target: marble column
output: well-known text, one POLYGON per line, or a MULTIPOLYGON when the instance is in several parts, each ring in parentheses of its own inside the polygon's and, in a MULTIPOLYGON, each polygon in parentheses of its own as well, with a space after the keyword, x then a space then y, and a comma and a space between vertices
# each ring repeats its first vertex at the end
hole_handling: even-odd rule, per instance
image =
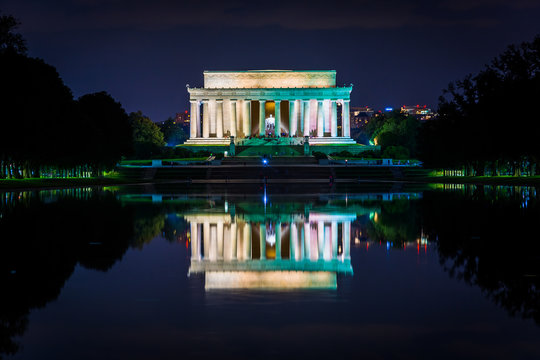
POLYGON ((223 127, 223 100, 217 100, 216 103, 216 137, 219 138, 223 138, 223 132, 224 134, 223 127))
POLYGON ((209 111, 208 100, 204 100, 203 103, 203 129, 202 134, 203 132, 203 138, 208 138, 209 136, 209 111))
POLYGON ((213 100, 209 100, 209 120, 210 118, 209 125, 209 134, 214 135, 216 134, 216 116, 217 104, 215 99, 211 99, 213 100))
POLYGON ((331 100, 331 136, 333 137, 337 137, 337 104, 335 100, 331 100))
POLYGON ((281 124, 281 120, 280 101, 282 100, 275 100, 275 136, 278 137, 281 135, 281 130, 280 132, 281 124))
POLYGON ((236 100, 230 100, 230 128, 231 136, 235 136, 236 139, 237 130, 238 126, 237 125, 237 109, 236 100))
POLYGON ((298 129, 299 135, 302 135, 304 132, 304 107, 303 100, 298 100, 298 111, 299 125, 298 129))
POLYGON ((350 117, 349 106, 350 100, 343 100, 342 113, 342 120, 343 136, 346 137, 350 137, 350 117))
POLYGON ((319 137, 319 138, 324 136, 324 117, 323 102, 322 100, 318 100, 317 105, 318 103, 317 110, 317 137, 319 137))
POLYGON ((264 100, 259 100, 259 134, 260 136, 264 136, 265 134, 265 127, 266 129, 265 120, 266 115, 265 112, 265 105, 266 101, 264 100))
POLYGON ((190 100, 191 107, 190 118, 190 138, 196 138, 197 136, 197 128, 199 120, 200 119, 196 116, 198 115, 198 111, 197 107, 199 106, 199 101, 197 100, 190 100))
POLYGON ((247 99, 243 101, 244 105, 243 112, 243 128, 244 136, 247 137, 251 135, 251 100, 247 99))
POLYGON ((302 100, 303 104, 303 116, 304 114, 303 121, 303 131, 304 136, 309 136, 310 134, 310 100, 302 100))
POLYGON ((296 136, 297 128, 297 122, 298 124, 296 113, 296 101, 294 100, 289 100, 289 136, 296 136))

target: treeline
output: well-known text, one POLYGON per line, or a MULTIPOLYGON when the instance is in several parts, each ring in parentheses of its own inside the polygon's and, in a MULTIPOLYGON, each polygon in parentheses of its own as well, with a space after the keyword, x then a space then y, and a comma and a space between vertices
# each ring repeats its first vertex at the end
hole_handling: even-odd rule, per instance
POLYGON ((171 119, 158 126, 140 112, 127 114, 122 105, 105 92, 92 93, 74 100, 72 92, 64 83, 55 68, 42 60, 28 56, 25 40, 14 31, 20 23, 13 17, 8 15, 0 15, 0 178, 63 177, 83 177, 98 176, 111 169, 124 157, 152 157, 163 153, 166 144, 175 145, 184 141, 187 137, 181 126, 171 119))
POLYGON ((28 57, 24 39, 13 31, 19 24, 12 16, 2 15, 0 19, 0 87, 0 126, 2 137, 0 144, 0 178, 19 178, 49 176, 85 176, 96 175, 107 169, 111 169, 122 156, 129 153, 133 149, 132 131, 128 116, 120 104, 105 92, 85 95, 75 100, 70 89, 65 85, 54 67, 37 58, 28 57))
POLYGON ((448 173, 476 176, 487 175, 538 175, 538 164, 540 157, 540 143, 537 130, 540 119, 538 104, 540 97, 540 35, 532 41, 516 46, 511 46, 476 75, 468 75, 463 80, 450 84, 439 101, 438 120, 428 121, 422 126, 418 137, 419 147, 419 157, 426 167, 443 169, 448 173))

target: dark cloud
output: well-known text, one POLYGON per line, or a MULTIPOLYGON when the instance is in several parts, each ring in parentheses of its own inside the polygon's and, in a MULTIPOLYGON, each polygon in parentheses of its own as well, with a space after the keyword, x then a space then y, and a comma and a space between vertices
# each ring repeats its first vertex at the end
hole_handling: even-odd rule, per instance
POLYGON ((308 30, 327 29, 356 28, 374 29, 397 28, 409 26, 451 26, 456 25, 479 26, 489 26, 504 20, 505 14, 504 10, 508 8, 540 8, 540 2, 533 0, 515 0, 510 2, 502 0, 451 0, 427 1, 423 0, 409 1, 388 0, 370 1, 366 0, 346 1, 290 1, 284 2, 238 1, 181 1, 159 0, 150 1, 134 0, 112 0, 36 1, 6 0, 3 7, 16 13, 23 20, 26 31, 59 31, 83 29, 106 29, 129 28, 155 30, 181 26, 250 27, 278 26, 283 28, 308 30))

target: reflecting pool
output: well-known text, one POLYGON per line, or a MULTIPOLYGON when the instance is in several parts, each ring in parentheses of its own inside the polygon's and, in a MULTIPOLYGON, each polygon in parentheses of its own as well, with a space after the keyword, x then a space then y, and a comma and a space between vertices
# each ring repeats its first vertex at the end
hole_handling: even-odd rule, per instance
POLYGON ((320 358, 349 356, 368 358, 493 358, 536 359, 540 357, 540 243, 538 233, 540 210, 538 190, 530 187, 448 186, 421 188, 380 188, 376 186, 284 189, 277 187, 208 188, 163 186, 77 189, 0 193, 0 359, 70 359, 287 358, 320 358))

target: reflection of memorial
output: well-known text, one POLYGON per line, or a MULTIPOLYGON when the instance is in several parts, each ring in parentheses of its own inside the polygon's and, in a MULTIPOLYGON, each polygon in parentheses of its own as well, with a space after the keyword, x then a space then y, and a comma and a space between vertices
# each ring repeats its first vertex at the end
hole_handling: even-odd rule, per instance
POLYGON ((351 221, 356 220, 356 213, 315 212, 308 209, 302 213, 298 212, 285 215, 252 212, 243 214, 207 212, 185 215, 186 220, 190 222, 191 236, 191 259, 190 274, 205 273, 205 289, 228 288, 337 288, 336 273, 353 274, 350 259, 350 237, 351 221))

